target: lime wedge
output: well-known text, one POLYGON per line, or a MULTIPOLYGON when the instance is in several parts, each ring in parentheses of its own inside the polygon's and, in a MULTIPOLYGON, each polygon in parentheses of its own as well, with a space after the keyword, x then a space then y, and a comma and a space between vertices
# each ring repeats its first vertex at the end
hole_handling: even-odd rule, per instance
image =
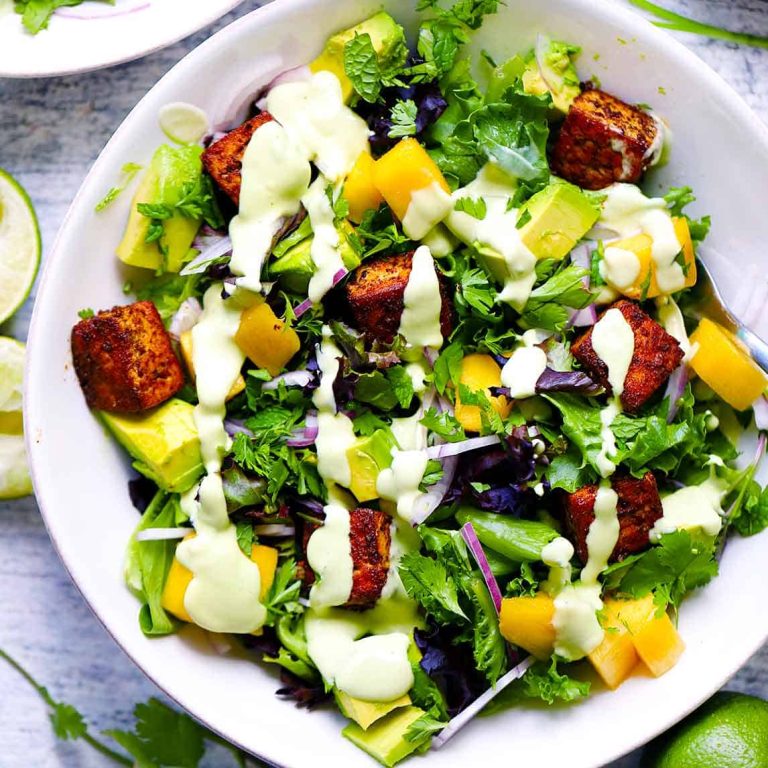
POLYGON ((23 435, 8 435, 0 434, 0 499, 12 499, 29 495, 32 491, 32 486, 27 461, 23 435))
POLYGON ((9 337, 0 337, 0 499, 18 498, 29 494, 32 490, 23 437, 22 416, 22 390, 25 354, 25 345, 9 337))
POLYGON ((0 324, 8 319, 25 300, 33 284, 39 265, 41 250, 41 241, 38 223, 32 203, 24 189, 6 172, 0 168, 0 324))

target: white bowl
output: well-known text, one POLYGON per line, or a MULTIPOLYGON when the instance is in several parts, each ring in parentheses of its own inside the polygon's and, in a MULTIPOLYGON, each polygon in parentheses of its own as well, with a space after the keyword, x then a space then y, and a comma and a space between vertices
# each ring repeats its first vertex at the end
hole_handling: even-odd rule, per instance
MULTIPOLYGON (((27 438, 37 496, 53 541, 79 589, 112 636, 155 683, 205 724, 245 749, 284 766, 354 766, 374 764, 339 734, 344 721, 337 713, 308 713, 275 698, 276 674, 252 659, 219 657, 194 633, 148 640, 137 626, 137 603, 122 584, 123 549, 137 520, 126 493, 127 461, 120 448, 106 436, 86 406, 71 365, 68 335, 80 309, 125 303, 123 277, 114 254, 129 208, 129 194, 98 216, 93 207, 118 177, 123 162, 146 160, 164 138, 157 125, 158 108, 170 101, 187 100, 218 116, 227 112, 249 87, 316 56, 328 34, 364 18, 382 5, 378 0, 285 0, 254 12, 211 38, 174 67, 127 117, 99 157, 75 199, 48 260, 32 322, 25 393, 27 438)), ((748 281, 764 250, 768 132, 729 87, 689 51, 641 19, 611 4, 580 0, 509 0, 474 39, 473 49, 488 48, 498 59, 531 45, 539 31, 583 45, 581 74, 598 74, 605 88, 631 101, 648 103, 669 120, 676 138, 672 162, 650 184, 692 184, 700 198, 699 211, 713 214, 712 245, 734 264, 721 275, 726 296, 748 281)), ((730 542, 722 563, 722 576, 684 604, 679 625, 688 647, 679 664, 660 680, 633 678, 614 693, 601 692, 578 706, 554 709, 524 708, 475 721, 444 748, 417 762, 435 767, 476 763, 554 766, 565 759, 572 768, 601 765, 637 747, 675 722, 713 693, 766 639, 768 628, 763 592, 768 579, 768 535, 730 542)), ((407 24, 414 20, 411 0, 390 0, 383 5, 407 24)))
POLYGON ((243 0, 184 0, 182 13, 178 0, 118 0, 114 6, 92 0, 76 7, 65 7, 55 12, 47 29, 35 35, 29 34, 22 26, 21 17, 13 12, 13 0, 0 0, 0 77, 26 78, 62 75, 95 70, 139 58, 174 43, 218 19, 243 0))

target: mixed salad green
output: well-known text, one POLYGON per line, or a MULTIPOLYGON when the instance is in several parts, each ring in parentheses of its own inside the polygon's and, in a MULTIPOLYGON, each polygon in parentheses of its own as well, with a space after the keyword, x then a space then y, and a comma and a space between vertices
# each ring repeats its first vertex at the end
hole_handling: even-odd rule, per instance
POLYGON ((643 665, 658 677, 676 663, 685 645, 675 625, 684 596, 714 578, 729 534, 752 535, 768 526, 768 495, 754 478, 766 447, 762 432, 752 462, 736 465, 743 436, 755 419, 764 428, 766 377, 724 328, 696 314, 696 250, 711 222, 686 214, 695 197, 687 187, 650 199, 638 187, 645 171, 666 159, 664 119, 579 80, 577 46, 539 36, 534 49, 508 57, 489 51, 471 63, 464 47, 497 0, 459 0, 450 8, 426 0, 413 49, 397 21, 383 12, 333 36, 312 65, 280 75, 235 121, 194 143, 160 146, 141 179, 118 256, 146 276, 125 286, 137 303, 104 312, 83 311, 72 337, 74 364, 89 404, 135 460, 130 496, 143 515, 128 548, 126 580, 141 602, 139 624, 147 635, 171 634, 191 621, 219 636, 233 633, 282 676, 278 695, 310 708, 332 698, 350 721, 343 734, 386 765, 447 740, 474 715, 534 700, 571 702, 589 695, 588 664, 613 689, 643 665))

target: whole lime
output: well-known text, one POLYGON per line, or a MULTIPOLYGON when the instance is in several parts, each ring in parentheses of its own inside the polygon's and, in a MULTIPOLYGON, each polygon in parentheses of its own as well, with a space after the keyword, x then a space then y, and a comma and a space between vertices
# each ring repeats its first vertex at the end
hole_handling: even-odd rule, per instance
POLYGON ((645 748, 641 762, 642 768, 768 768, 768 702, 752 696, 730 692, 720 692, 675 727, 652 742, 645 748))

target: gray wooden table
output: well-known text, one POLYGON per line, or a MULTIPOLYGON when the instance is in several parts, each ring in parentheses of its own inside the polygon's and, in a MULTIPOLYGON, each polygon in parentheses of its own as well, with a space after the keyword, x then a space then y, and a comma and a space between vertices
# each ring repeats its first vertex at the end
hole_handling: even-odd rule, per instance
MULTIPOLYGON (((74 704, 97 729, 129 725, 134 704, 159 693, 105 633, 70 581, 50 543, 33 498, 0 505, 0 646, 23 662, 37 678, 50 688, 54 696, 74 704)), ((236 17, 262 3, 250 0, 212 28, 143 60, 92 74, 37 81, 0 81, 0 165, 22 181, 37 206, 45 249, 52 245, 56 231, 86 171, 116 127, 144 93, 191 48, 236 17)), ((56 742, 41 703, 19 677, 0 662, 0 768, 34 767, 39 768, 97 768, 109 762, 85 745, 56 742)), ((750 49, 681 34, 681 38, 735 87, 764 120, 768 121, 768 50, 750 49)), ((666 5, 717 24, 768 35, 768 0, 662 0, 666 5)), ((768 645, 728 683, 729 688, 768 696, 768 645)), ((32 305, 31 298, 17 316, 0 328, 0 334, 25 338, 32 305)), ((227 765, 220 751, 210 754, 207 765, 227 765)), ((631 756, 612 767, 628 768, 637 762, 631 756)))

